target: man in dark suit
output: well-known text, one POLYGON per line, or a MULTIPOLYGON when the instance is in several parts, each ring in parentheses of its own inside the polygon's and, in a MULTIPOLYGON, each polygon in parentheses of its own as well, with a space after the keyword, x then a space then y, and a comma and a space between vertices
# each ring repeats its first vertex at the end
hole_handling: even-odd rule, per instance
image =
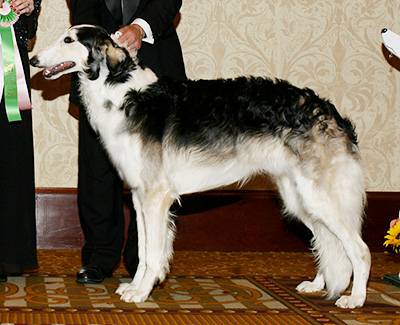
MULTIPOLYGON (((79 99, 77 87, 77 79, 74 75, 71 85, 70 102, 80 107, 79 130, 79 164, 78 187, 78 200, 81 222, 86 241, 82 251, 82 262, 83 266, 77 275, 77 283, 100 283, 107 277, 112 276, 113 271, 121 259, 122 249, 125 263, 130 275, 134 276, 138 263, 137 234, 136 223, 133 219, 128 228, 128 239, 123 250, 125 222, 123 211, 123 185, 116 171, 109 161, 106 153, 100 143, 97 135, 89 124, 83 107, 79 99)), ((85 24, 92 24, 102 26, 110 33, 120 32, 119 42, 127 44, 130 50, 138 50, 138 57, 160 77, 167 76, 178 78, 186 78, 184 65, 180 43, 173 22, 182 4, 182 0, 71 0, 72 25, 85 24)))

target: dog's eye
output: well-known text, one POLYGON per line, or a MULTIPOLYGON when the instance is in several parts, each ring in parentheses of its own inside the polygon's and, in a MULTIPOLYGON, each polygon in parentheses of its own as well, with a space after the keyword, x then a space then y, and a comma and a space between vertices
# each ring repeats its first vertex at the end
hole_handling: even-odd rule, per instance
POLYGON ((68 36, 64 38, 64 42, 67 43, 71 43, 75 41, 70 37, 68 36))

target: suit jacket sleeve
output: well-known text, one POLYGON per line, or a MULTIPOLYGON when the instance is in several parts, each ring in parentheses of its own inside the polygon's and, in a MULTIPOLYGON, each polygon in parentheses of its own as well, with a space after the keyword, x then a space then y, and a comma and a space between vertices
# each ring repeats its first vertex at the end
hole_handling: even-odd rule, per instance
POLYGON ((71 0, 70 3, 72 22, 73 25, 86 24, 101 25, 101 17, 99 12, 100 4, 101 4, 99 0, 71 0))
POLYGON ((152 30, 154 39, 156 41, 164 35, 169 28, 173 25, 173 21, 180 9, 182 4, 182 0, 149 0, 145 6, 142 12, 138 14, 138 18, 144 19, 150 26, 152 30))
POLYGON ((28 39, 33 39, 36 33, 38 25, 38 13, 40 9, 41 1, 42 0, 35 0, 34 3, 34 8, 35 8, 31 15, 29 16, 23 15, 26 17, 27 27, 27 35, 28 39))

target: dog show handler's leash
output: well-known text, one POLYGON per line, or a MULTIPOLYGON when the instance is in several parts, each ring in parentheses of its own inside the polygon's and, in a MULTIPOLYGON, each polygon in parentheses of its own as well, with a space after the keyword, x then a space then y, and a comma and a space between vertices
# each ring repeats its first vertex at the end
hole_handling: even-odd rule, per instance
POLYGON ((0 49, 0 99, 4 96, 5 105, 7 117, 9 122, 21 121, 21 117, 20 110, 24 110, 31 109, 31 104, 25 78, 25 76, 16 40, 13 25, 19 20, 19 15, 12 10, 10 6, 10 0, 4 0, 3 5, 0 9, 0 49))

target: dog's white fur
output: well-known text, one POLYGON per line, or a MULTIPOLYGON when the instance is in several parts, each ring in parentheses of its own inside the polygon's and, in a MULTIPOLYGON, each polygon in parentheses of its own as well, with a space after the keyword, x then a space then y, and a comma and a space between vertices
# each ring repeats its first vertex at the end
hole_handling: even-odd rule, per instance
MULTIPOLYGON (((301 162, 278 138, 248 137, 243 136, 234 153, 228 152, 223 156, 213 156, 203 152, 202 148, 192 147, 176 149, 171 134, 165 135, 161 145, 144 141, 140 134, 133 132, 121 132, 126 116, 122 108, 125 95, 131 90, 144 91, 158 79, 149 68, 138 68, 130 73, 130 79, 127 83, 110 84, 105 81, 109 72, 104 58, 100 63, 100 75, 92 81, 86 76, 88 49, 79 42, 77 32, 82 26, 71 27, 54 45, 39 52, 33 59, 33 65, 40 68, 49 68, 64 62, 74 62, 75 66, 54 75, 48 75, 49 79, 74 71, 79 72, 82 98, 86 106, 89 119, 93 127, 100 135, 105 147, 121 176, 132 190, 133 201, 137 214, 140 262, 133 282, 121 284, 117 291, 124 302, 142 302, 147 299, 155 283, 164 280, 169 270, 169 262, 173 254, 174 228, 170 219, 169 211, 171 204, 183 194, 206 190, 246 179, 257 173, 267 173, 275 177, 287 212, 302 221, 314 233, 314 246, 317 256, 319 270, 313 282, 302 282, 296 289, 301 292, 318 292, 327 287, 329 297, 337 296, 347 288, 353 275, 353 284, 351 295, 344 295, 336 301, 336 305, 343 308, 356 308, 364 304, 370 267, 370 256, 368 248, 360 237, 365 195, 363 173, 357 148, 352 148, 355 154, 349 154, 345 140, 341 137, 311 141, 302 150, 308 151, 308 162, 301 162)), ((109 43, 101 48, 103 55, 117 62, 125 58, 128 52, 109 43)))

